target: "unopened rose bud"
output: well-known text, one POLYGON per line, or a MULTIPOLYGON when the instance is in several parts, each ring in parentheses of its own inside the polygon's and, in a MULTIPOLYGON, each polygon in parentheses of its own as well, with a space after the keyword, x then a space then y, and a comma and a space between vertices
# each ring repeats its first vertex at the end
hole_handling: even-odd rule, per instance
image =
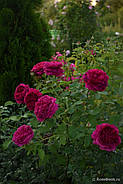
POLYGON ((91 123, 90 125, 89 121, 86 125, 86 127, 91 127, 91 123))

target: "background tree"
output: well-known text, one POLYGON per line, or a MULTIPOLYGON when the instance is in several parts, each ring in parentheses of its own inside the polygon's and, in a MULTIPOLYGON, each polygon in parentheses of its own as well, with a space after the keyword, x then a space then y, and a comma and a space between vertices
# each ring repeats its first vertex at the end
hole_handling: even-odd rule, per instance
POLYGON ((41 0, 1 0, 0 3, 0 64, 1 68, 0 75, 0 104, 8 100, 12 100, 13 98, 14 91, 16 87, 19 83, 27 83, 31 85, 32 81, 31 81, 29 72, 33 65, 38 62, 43 60, 47 60, 51 55, 50 36, 48 28, 46 23, 44 19, 40 18, 40 14, 36 13, 37 7, 41 7, 41 0))
POLYGON ((72 0, 66 1, 68 0, 63 0, 59 2, 52 3, 48 9, 46 7, 45 12, 47 12, 47 16, 48 22, 51 18, 53 21, 53 23, 49 29, 56 30, 58 34, 57 40, 52 39, 56 45, 56 48, 59 48, 59 50, 69 49, 72 50, 72 44, 78 42, 84 43, 87 40, 91 38, 97 27, 96 24, 96 15, 94 10, 94 6, 91 10, 90 8, 89 10, 90 2, 85 0, 84 1, 80 0, 72 0), (61 48, 60 47, 61 44, 61 48))
POLYGON ((123 27, 122 23, 123 15, 123 1, 121 0, 116 0, 118 1, 112 0, 100 0, 97 4, 96 8, 99 13, 99 20, 103 27, 104 32, 105 31, 109 31, 110 32, 114 31, 117 32, 115 31, 123 32, 123 27))

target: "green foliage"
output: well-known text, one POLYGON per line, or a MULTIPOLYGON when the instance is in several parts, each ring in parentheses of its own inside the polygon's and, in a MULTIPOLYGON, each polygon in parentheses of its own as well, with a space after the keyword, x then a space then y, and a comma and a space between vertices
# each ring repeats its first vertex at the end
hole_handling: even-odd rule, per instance
POLYGON ((97 28, 96 19, 96 15, 94 9, 94 7, 91 11, 89 8, 89 2, 83 1, 76 1, 72 0, 66 1, 67 0, 62 0, 62 1, 58 3, 55 5, 52 4, 51 7, 52 13, 49 8, 46 12, 46 10, 43 11, 47 13, 47 16, 48 20, 52 19, 53 21, 53 25, 49 26, 51 27, 51 29, 57 30, 59 31, 59 35, 55 40, 53 37, 53 41, 56 46, 55 50, 63 51, 64 49, 68 49, 72 50, 72 43, 80 42, 83 44, 89 39, 90 39, 96 30, 97 28))
POLYGON ((32 84, 30 77, 30 70, 35 63, 40 60, 47 60, 51 55, 51 47, 49 42, 50 40, 50 34, 45 20, 39 17, 38 13, 35 13, 36 6, 39 5, 39 0, 35 1, 29 0, 4 0, 6 1, 1 0, 0 3, 0 64, 1 68, 0 77, 0 103, 2 104, 6 101, 11 99, 12 101, 14 91, 17 85, 22 82, 32 84))
MULTIPOLYGON (((121 93, 123 85, 123 81, 121 77, 123 73, 121 68, 121 74, 118 73, 119 69, 115 68, 121 63, 120 46, 113 40, 104 42, 104 44, 100 43, 96 44, 87 42, 84 48, 80 47, 73 50, 71 57, 66 57, 64 53, 59 59, 64 59, 67 63, 65 68, 65 75, 72 75, 68 69, 70 64, 74 61, 77 69, 73 73, 74 77, 78 76, 81 72, 82 76, 88 69, 97 68, 103 69, 108 74, 109 78, 108 86, 105 91, 101 92, 88 91, 84 86, 84 83, 80 83, 77 79, 73 81, 63 81, 52 76, 48 76, 44 75, 41 79, 37 78, 35 82, 35 88, 39 89, 42 93, 56 98, 56 103, 60 105, 58 109, 51 119, 47 119, 43 122, 38 122, 33 112, 29 112, 25 105, 19 105, 10 101, 5 103, 5 106, 0 108, 1 138, 1 147, 3 151, 0 156, 2 167, 1 177, 3 182, 2 184, 15 182, 24 184, 27 183, 34 184, 38 183, 47 184, 53 184, 57 183, 62 184, 73 184, 92 183, 93 178, 118 178, 122 181, 122 154, 123 150, 122 143, 117 147, 116 151, 110 152, 100 150, 98 146, 92 144, 91 133, 93 132, 98 124, 105 123, 113 124, 117 126, 121 136, 123 132, 123 128, 122 124, 123 120, 123 96, 121 93), (13 133, 23 124, 31 125, 34 132, 34 137, 30 143, 18 149, 13 142, 11 142, 13 133), (89 50, 93 50, 97 54, 95 55, 90 54, 89 50), (65 88, 69 85, 69 89, 65 88)), ((109 182, 112 184, 115 182, 109 182)))
POLYGON ((114 0, 100 0, 97 4, 96 8, 95 6, 97 13, 98 11, 98 20, 103 30, 104 31, 109 32, 113 31, 115 32, 120 31, 118 32, 123 32, 122 17, 123 13, 122 9, 123 5, 123 1, 121 0, 116 1, 114 0))

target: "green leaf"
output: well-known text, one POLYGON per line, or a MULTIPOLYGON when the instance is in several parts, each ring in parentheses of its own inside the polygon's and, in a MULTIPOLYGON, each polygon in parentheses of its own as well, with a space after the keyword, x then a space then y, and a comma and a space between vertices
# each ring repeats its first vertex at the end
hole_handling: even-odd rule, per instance
POLYGON ((3 144, 3 148, 6 149, 7 149, 10 144, 12 141, 13 140, 6 140, 3 144))
POLYGON ((65 145, 66 143, 66 137, 65 136, 61 136, 60 139, 60 143, 61 145, 65 145))
POLYGON ((106 91, 102 92, 100 92, 100 94, 107 95, 108 95, 108 92, 106 91))
POLYGON ((30 122, 32 126, 36 128, 39 124, 37 120, 38 119, 32 118, 34 119, 30 119, 30 122))
POLYGON ((71 114, 74 113, 75 110, 73 106, 71 106, 69 110, 70 115, 71 114))
POLYGON ((98 93, 96 94, 95 95, 95 99, 98 99, 96 100, 100 99, 101 95, 98 93))
POLYGON ((96 114, 100 113, 101 110, 99 109, 95 109, 93 110, 89 110, 88 113, 92 115, 98 115, 96 114))
POLYGON ((15 103, 11 101, 6 101, 8 102, 5 102, 4 106, 13 105, 15 103))
POLYGON ((74 103, 74 106, 78 105, 82 105, 82 101, 78 101, 74 103))
POLYGON ((11 116, 10 115, 9 120, 15 121, 19 121, 21 118, 22 117, 15 116, 11 116))
POLYGON ((59 135, 65 135, 66 131, 66 126, 63 122, 61 125, 60 124, 56 130, 56 134, 59 135))
POLYGON ((34 117, 34 114, 30 112, 26 113, 22 116, 21 117, 27 118, 31 116, 32 117, 34 117))
POLYGON ((44 150, 40 149, 38 151, 38 155, 39 155, 41 162, 44 158, 45 154, 44 150))
POLYGON ((91 136, 86 136, 84 140, 85 147, 88 147, 91 141, 91 136))

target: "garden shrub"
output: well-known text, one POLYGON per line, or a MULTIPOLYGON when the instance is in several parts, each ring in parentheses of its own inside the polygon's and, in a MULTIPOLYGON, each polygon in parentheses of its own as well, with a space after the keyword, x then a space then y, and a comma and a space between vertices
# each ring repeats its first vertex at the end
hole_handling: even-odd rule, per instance
MULTIPOLYGON (((76 48, 70 57, 66 56, 66 53, 61 54, 57 52, 57 55, 52 57, 52 62, 45 62, 41 65, 36 65, 32 68, 30 68, 32 77, 35 81, 34 88, 43 94, 35 103, 34 111, 33 109, 28 110, 27 104, 18 104, 17 98, 16 100, 17 104, 10 101, 5 103, 5 106, 0 108, 0 117, 2 141, 2 149, 5 148, 1 156, 3 170, 1 175, 4 179, 3 183, 27 183, 39 183, 39 179, 41 184, 52 184, 56 183, 63 184, 81 184, 83 183, 92 184, 92 182, 98 183, 100 179, 109 179, 104 182, 108 184, 110 179, 111 184, 122 181, 122 152, 123 150, 121 138, 123 131, 122 123, 123 119, 123 102, 123 98, 121 93, 123 84, 122 78, 119 75, 116 67, 120 62, 119 57, 116 53, 116 43, 107 41, 107 46, 99 43, 95 45, 91 44, 87 44, 84 48, 80 47, 76 48), (31 127, 34 134, 28 145, 24 142, 28 136, 28 131, 21 133, 19 133, 24 124, 31 127), (5 168, 7 167, 5 159, 10 152, 8 151, 16 153, 14 157, 15 162, 11 164, 10 154, 8 160, 9 166, 6 171, 5 168), (57 76, 57 71, 61 69, 61 62, 65 74, 62 76, 57 76), (17 141, 23 144, 23 146, 17 146, 15 140, 11 141, 15 135, 17 141), (75 65, 71 65, 71 60, 75 58, 75 65), (95 133, 101 131, 100 127, 104 127, 102 133, 95 133), (24 161, 21 160, 20 153, 24 156, 24 161), (14 171, 14 164, 17 171, 17 172, 14 171), (44 72, 39 73, 43 68, 44 72), (104 129, 106 125, 108 129, 104 129), (108 128, 113 126, 113 129, 108 128), (23 176, 23 179, 20 174, 20 172, 23 176), (14 177, 11 178, 12 173, 14 177), (53 66, 53 60, 55 61, 53 66), (103 86, 105 88, 99 88, 103 86), (108 136, 112 136, 112 139, 108 136), (25 176, 25 172, 28 177, 25 176), (17 168, 17 163, 19 164, 17 168)), ((23 90, 19 90, 21 95, 17 96, 22 99, 25 89, 24 87, 23 90)), ((33 101, 28 103, 34 103, 34 99, 33 101)), ((20 87, 19 85, 16 89, 20 87)))
POLYGON ((9 99, 13 100, 13 93, 18 83, 25 82, 31 84, 33 83, 30 79, 30 72, 29 74, 30 69, 37 61, 42 60, 47 60, 51 55, 52 50, 50 43, 50 36, 46 21, 44 19, 40 18, 39 14, 35 12, 38 4, 39 6, 41 2, 39 0, 35 1, 29 0, 1 0, 0 3, 0 64, 1 68, 0 77, 0 104, 2 104, 9 99))

